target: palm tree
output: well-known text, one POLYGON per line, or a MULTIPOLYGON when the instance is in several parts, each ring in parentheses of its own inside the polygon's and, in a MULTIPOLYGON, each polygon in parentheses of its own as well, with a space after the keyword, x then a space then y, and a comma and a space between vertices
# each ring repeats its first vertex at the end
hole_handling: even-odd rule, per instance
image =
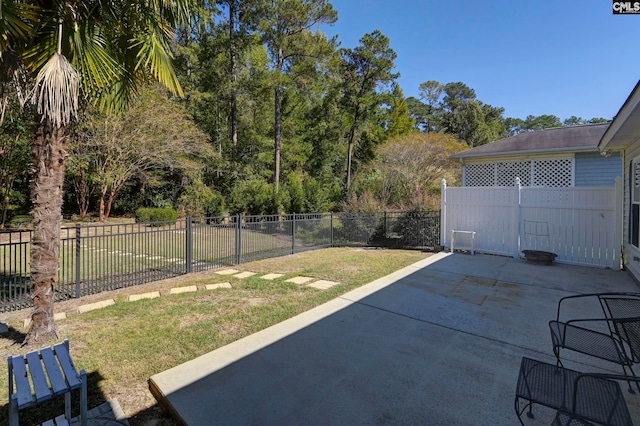
POLYGON ((67 153, 65 146, 71 124, 84 104, 88 102, 99 105, 103 110, 122 110, 135 94, 138 85, 153 77, 173 92, 183 95, 173 68, 170 45, 175 26, 188 22, 191 0, 37 0, 20 3, 9 0, 0 0, 0 96, 4 94, 3 85, 12 84, 3 77, 21 75, 31 83, 31 90, 24 92, 24 101, 31 101, 37 112, 32 148, 33 174, 31 188, 33 227, 30 267, 31 271, 33 307, 31 326, 24 343, 53 340, 59 336, 53 314, 54 292, 58 275, 63 182, 67 153))

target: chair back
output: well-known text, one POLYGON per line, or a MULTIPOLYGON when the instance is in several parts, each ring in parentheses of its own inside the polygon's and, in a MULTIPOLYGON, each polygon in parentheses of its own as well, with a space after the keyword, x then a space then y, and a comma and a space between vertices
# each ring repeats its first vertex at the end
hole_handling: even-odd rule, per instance
POLYGON ((606 307, 607 315, 611 318, 614 329, 613 331, 618 336, 625 345, 624 351, 628 351, 627 355, 630 360, 634 362, 640 362, 640 298, 629 296, 631 297, 606 297, 601 299, 606 307))

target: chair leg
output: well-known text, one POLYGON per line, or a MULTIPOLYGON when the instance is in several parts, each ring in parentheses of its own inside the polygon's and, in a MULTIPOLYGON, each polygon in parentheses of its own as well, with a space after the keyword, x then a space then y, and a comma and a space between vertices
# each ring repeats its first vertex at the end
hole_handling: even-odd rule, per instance
POLYGON ((526 404, 522 410, 520 410, 519 401, 521 399, 516 396, 514 403, 515 410, 519 421, 522 426, 525 426, 521 418, 522 414, 527 410, 528 407, 527 417, 532 418, 534 417, 532 411, 532 407, 533 403, 530 401, 526 404))
POLYGON ((556 358, 556 367, 560 367, 564 368, 563 364, 560 358, 560 346, 558 346, 554 345, 553 350, 554 354, 556 358))
POLYGON ((10 395, 9 412, 9 426, 19 426, 19 414, 17 404, 17 400, 16 400, 11 396, 10 395))
POLYGON ((71 423, 71 390, 68 390, 65 394, 65 417, 67 421, 67 422, 71 423))
POLYGON ((87 426, 88 422, 87 409, 87 379, 85 370, 81 370, 80 374, 82 383, 81 390, 81 419, 81 426, 87 426))
MULTIPOLYGON (((627 372, 627 368, 629 369, 630 375, 637 379, 637 377, 632 367, 633 366, 626 366, 622 365, 624 373, 625 376, 629 375, 627 372)), ((637 393, 633 390, 631 382, 631 380, 627 380, 628 385, 628 389, 629 393, 633 394, 637 393)), ((640 381, 638 380, 634 380, 637 388, 640 392, 640 381)))

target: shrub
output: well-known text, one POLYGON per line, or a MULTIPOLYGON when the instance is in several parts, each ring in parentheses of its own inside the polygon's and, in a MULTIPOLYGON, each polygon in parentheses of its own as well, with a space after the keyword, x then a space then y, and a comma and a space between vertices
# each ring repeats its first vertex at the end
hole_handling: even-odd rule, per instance
POLYGON ((305 212, 324 212, 328 211, 331 204, 329 200, 330 196, 329 191, 324 187, 317 180, 312 177, 307 177, 303 183, 305 198, 305 212))
POLYGON ((282 193, 274 195, 273 186, 260 178, 254 178, 247 181, 243 181, 236 184, 231 193, 229 199, 229 210, 231 214, 235 214, 244 213, 252 215, 262 215, 277 214, 281 212, 282 208, 282 193))
POLYGON ((286 209, 288 213, 302 213, 306 212, 305 205, 305 194, 303 184, 303 179, 301 175, 297 173, 293 173, 288 176, 288 181, 285 187, 288 196, 286 202, 286 209))
POLYGON ((178 218, 178 213, 175 209, 171 208, 139 208, 136 212, 136 222, 140 223, 157 222, 171 222, 175 223, 178 218))
POLYGON ((8 225, 9 228, 18 229, 27 228, 31 227, 32 221, 32 217, 29 215, 15 215, 9 220, 8 225))
POLYGON ((208 187, 200 180, 196 180, 186 187, 183 193, 178 200, 178 204, 179 208, 184 215, 199 217, 208 216, 206 217, 222 216, 224 207, 224 198, 217 192, 208 187))
POLYGON ((216 217, 224 215, 225 202, 224 197, 216 191, 212 191, 212 195, 206 200, 205 209, 205 215, 208 217, 216 217))

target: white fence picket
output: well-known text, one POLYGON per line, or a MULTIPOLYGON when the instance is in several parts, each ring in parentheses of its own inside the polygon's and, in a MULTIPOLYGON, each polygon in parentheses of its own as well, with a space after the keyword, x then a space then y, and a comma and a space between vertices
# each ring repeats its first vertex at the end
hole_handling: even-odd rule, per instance
MULTIPOLYGON (((485 253, 518 256, 522 250, 529 249, 548 251, 558 254, 558 262, 616 268, 620 268, 621 235, 618 199, 621 186, 620 180, 615 188, 568 188, 510 187, 475 187, 447 188, 443 181, 442 224, 442 246, 450 247, 450 230, 477 231, 475 250, 485 253)), ((456 248, 461 245, 456 240, 456 248)))

